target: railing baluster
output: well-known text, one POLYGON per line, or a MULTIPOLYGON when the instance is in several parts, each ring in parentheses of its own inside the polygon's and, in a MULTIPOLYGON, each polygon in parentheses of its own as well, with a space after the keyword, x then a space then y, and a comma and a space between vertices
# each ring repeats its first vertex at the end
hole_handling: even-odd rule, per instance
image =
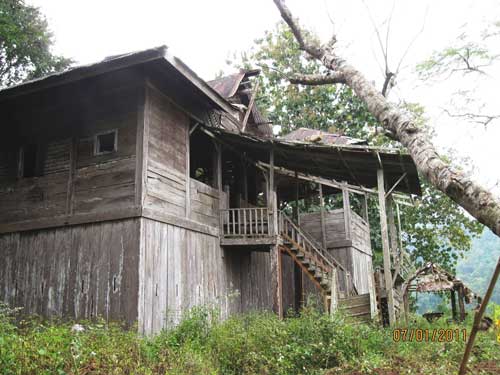
POLYGON ((244 230, 243 230, 245 238, 247 235, 247 210, 243 209, 243 212, 244 230))

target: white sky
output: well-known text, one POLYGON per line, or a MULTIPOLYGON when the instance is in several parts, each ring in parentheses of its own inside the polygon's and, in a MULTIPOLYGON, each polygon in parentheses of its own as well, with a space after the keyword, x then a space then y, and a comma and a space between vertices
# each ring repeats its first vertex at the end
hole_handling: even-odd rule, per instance
MULTIPOLYGON (((442 110, 449 102, 450 93, 462 85, 475 83, 475 98, 486 103, 488 112, 500 111, 497 91, 499 71, 477 82, 459 79, 424 84, 417 81, 414 72, 415 65, 428 57, 435 50, 439 50, 453 43, 461 32, 476 33, 481 30, 500 13, 500 1, 496 0, 397 0, 365 0, 366 5, 360 0, 287 0, 292 12, 301 19, 302 23, 326 40, 333 30, 332 17, 343 53, 348 59, 380 87, 382 78, 377 60, 381 61, 380 50, 367 9, 385 36, 385 21, 394 7, 389 40, 389 65, 394 69, 410 42, 424 25, 424 29, 406 57, 398 79, 398 86, 391 94, 391 100, 405 99, 423 104, 437 132, 436 144, 444 148, 454 147, 460 154, 468 155, 474 160, 479 178, 490 187, 500 178, 500 169, 496 166, 500 158, 500 121, 485 128, 451 120, 442 110)), ((166 44, 174 55, 178 56, 203 78, 210 79, 221 70, 229 71, 224 62, 232 53, 249 49, 255 39, 261 36, 266 29, 272 29, 280 19, 272 0, 243 1, 239 0, 175 0, 145 0, 141 1, 113 0, 26 0, 31 4, 39 6, 47 17, 56 39, 55 52, 74 59, 78 63, 88 63, 100 60, 106 56, 166 44)))

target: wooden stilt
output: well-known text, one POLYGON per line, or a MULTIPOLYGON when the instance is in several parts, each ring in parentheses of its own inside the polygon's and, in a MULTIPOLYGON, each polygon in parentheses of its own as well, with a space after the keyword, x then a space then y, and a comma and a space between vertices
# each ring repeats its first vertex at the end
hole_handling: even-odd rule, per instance
POLYGON ((452 317, 455 322, 457 319, 456 299, 455 294, 456 294, 454 290, 450 290, 451 307, 452 311, 452 317))
POLYGON ((337 309, 338 305, 338 290, 337 275, 337 271, 335 267, 332 271, 331 290, 330 311, 330 313, 334 313, 337 309))
MULTIPOLYGON (((295 294, 294 293, 295 310, 299 312, 303 302, 303 288, 302 271, 300 267, 294 262, 294 288, 295 294)), ((298 204, 299 204, 299 184, 300 180, 298 178, 297 172, 295 172, 295 198, 294 217, 296 222, 300 227, 300 212, 298 204)))
POLYGON ((327 249, 327 235, 326 231, 325 214, 324 199, 322 186, 323 185, 319 184, 319 188, 320 206, 320 216, 321 224, 322 244, 324 249, 327 249))
POLYGON ((458 293, 459 313, 460 313, 459 320, 464 322, 466 314, 465 310, 464 293, 464 289, 462 285, 460 285, 458 289, 458 293))
POLYGON ((377 172, 379 207, 379 209, 383 254, 384 276, 389 318, 389 324, 392 325, 395 323, 395 315, 394 300, 391 267, 389 240, 387 221, 386 207, 385 190, 384 173, 382 169, 378 169, 377 172))

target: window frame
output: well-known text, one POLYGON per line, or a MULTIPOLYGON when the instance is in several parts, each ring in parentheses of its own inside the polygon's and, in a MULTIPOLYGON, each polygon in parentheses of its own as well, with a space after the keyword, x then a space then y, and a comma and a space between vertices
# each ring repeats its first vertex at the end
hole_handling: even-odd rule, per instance
POLYGON ((97 156, 110 154, 114 153, 118 151, 118 129, 110 129, 112 130, 108 130, 97 133, 94 136, 94 148, 94 156, 97 156), (114 141, 113 150, 109 151, 99 151, 100 144, 99 137, 102 136, 107 135, 109 134, 113 134, 114 136, 114 141))

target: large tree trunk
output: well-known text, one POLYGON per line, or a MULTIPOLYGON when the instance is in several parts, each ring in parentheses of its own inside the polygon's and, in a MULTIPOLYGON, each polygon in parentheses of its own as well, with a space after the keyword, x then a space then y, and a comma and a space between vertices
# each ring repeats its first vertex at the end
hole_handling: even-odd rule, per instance
POLYGON ((433 185, 444 193, 465 209, 480 222, 488 227, 500 237, 500 200, 487 190, 460 171, 452 167, 438 154, 425 129, 418 127, 412 119, 393 105, 356 69, 335 53, 336 36, 327 44, 321 47, 308 33, 303 31, 288 9, 283 0, 274 0, 284 20, 290 27, 302 50, 320 61, 332 73, 324 76, 315 76, 299 75, 291 79, 291 82, 311 85, 341 83, 348 85, 366 104, 369 110, 377 119, 390 136, 407 148, 415 163, 419 172, 433 185))

